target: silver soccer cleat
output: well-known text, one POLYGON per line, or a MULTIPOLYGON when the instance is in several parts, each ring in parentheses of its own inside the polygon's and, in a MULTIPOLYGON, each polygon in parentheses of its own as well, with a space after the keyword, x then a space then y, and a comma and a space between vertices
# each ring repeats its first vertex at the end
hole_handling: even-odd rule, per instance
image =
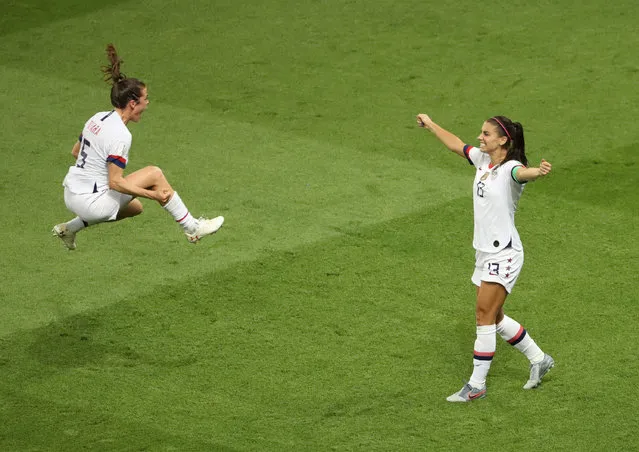
POLYGON ((473 400, 482 398, 486 397, 486 392, 487 392, 485 387, 480 389, 472 387, 470 384, 465 384, 460 391, 457 392, 446 398, 447 401, 452 402, 469 402, 473 400))
POLYGON ((530 376, 528 382, 522 387, 525 389, 532 389, 538 386, 541 382, 544 376, 550 369, 554 367, 554 361, 552 357, 545 353, 542 361, 536 364, 530 364, 530 376))

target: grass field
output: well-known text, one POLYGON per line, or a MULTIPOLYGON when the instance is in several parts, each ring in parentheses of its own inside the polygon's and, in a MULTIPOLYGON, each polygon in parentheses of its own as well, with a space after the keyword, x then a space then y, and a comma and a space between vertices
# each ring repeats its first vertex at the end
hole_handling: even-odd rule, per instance
POLYGON ((638 97, 639 63, 635 0, 449 2, 390 0, 274 0, 259 2, 184 0, 98 1, 92 0, 5 0, 0 6, 0 122, 4 175, 0 183, 3 217, 0 233, 0 451, 285 451, 556 450, 589 451, 638 450, 639 360, 637 354, 639 311, 638 97), (553 175, 526 188, 516 220, 526 249, 526 266, 505 308, 558 363, 539 389, 521 390, 528 376, 527 359, 500 340, 488 380, 488 398, 468 405, 444 401, 470 375, 474 333, 471 167, 415 125, 414 116, 422 111, 472 144, 485 118, 501 113, 525 124, 528 159, 535 164, 543 157, 553 163, 553 175), (51 226, 72 217, 64 205, 61 182, 72 159, 70 151, 84 123, 94 112, 109 109, 109 92, 99 73, 107 43, 114 42, 124 60, 123 71, 147 82, 151 103, 142 122, 130 126, 134 139, 127 171, 158 164, 195 215, 225 215, 226 225, 217 235, 191 247, 165 211, 145 199, 145 214, 135 219, 89 228, 78 235, 78 250, 69 253, 50 234, 51 226))

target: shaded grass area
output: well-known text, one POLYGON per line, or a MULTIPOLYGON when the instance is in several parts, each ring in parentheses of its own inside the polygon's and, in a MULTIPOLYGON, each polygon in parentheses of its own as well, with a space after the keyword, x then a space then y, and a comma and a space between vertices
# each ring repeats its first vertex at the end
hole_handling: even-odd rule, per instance
MULTIPOLYGON (((102 10, 108 7, 115 7, 119 5, 126 4, 126 0, 115 0, 108 3, 92 0, 66 0, 59 2, 44 2, 40 0, 5 0, 0 5, 0 35, 7 35, 25 30, 32 30, 56 22, 80 16, 87 16, 91 14, 100 14, 102 10)), ((23 41, 20 46, 11 49, 12 53, 23 55, 34 50, 32 46, 27 41, 23 41)), ((61 49, 68 44, 62 41, 53 40, 61 49)))

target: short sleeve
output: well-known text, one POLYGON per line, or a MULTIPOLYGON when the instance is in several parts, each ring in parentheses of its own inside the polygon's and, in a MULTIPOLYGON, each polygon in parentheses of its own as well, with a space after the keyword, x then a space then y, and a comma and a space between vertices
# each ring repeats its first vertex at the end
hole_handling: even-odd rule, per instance
POLYGON ((126 143, 126 142, 119 141, 114 144, 111 148, 108 156, 107 157, 107 163, 113 163, 123 169, 125 168, 128 160, 128 155, 130 146, 130 142, 126 143))
POLYGON ((527 182, 520 182, 516 177, 516 170, 520 167, 526 168, 525 167, 521 162, 514 160, 510 160, 503 165, 506 170, 510 173, 512 181, 518 184, 522 185, 526 183, 527 182))
POLYGON ((481 161, 483 154, 479 148, 471 146, 466 144, 463 148, 464 154, 471 165, 477 166, 481 165, 481 161))

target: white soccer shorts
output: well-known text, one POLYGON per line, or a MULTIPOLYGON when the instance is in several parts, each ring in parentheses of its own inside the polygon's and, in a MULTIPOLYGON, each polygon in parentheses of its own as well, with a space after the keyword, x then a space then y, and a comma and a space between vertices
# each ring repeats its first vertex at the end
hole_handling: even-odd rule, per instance
POLYGON ((133 196, 109 189, 101 192, 85 194, 74 194, 65 187, 64 194, 64 198, 67 208, 87 223, 92 224, 115 220, 120 209, 128 204, 133 198, 133 196))
POLYGON ((489 253, 476 251, 476 258, 475 269, 471 279, 476 286, 481 286, 481 281, 494 282, 501 284, 510 294, 523 266, 524 260, 524 252, 508 247, 496 253, 489 253))

